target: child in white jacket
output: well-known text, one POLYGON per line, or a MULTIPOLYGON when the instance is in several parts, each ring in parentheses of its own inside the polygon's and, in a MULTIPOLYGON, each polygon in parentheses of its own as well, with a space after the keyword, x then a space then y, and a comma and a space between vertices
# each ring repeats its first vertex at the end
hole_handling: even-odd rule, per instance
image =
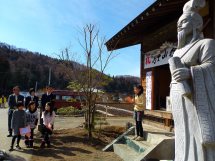
POLYGON ((50 135, 51 135, 53 131, 53 127, 54 123, 55 113, 53 109, 53 104, 49 102, 47 104, 46 102, 45 110, 42 114, 43 124, 43 131, 42 129, 43 139, 40 147, 43 148, 45 147, 45 144, 47 144, 47 147, 50 147, 50 135))

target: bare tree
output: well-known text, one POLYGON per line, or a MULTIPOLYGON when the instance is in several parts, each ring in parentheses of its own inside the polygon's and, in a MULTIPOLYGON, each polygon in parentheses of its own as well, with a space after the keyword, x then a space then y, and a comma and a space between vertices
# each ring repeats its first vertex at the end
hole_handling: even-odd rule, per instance
MULTIPOLYGON (((99 31, 95 25, 89 24, 84 26, 80 33, 82 34, 81 39, 78 40, 80 45, 83 49, 83 53, 79 55, 77 54, 78 57, 83 56, 84 58, 84 66, 79 66, 70 71, 75 77, 68 87, 72 89, 75 89, 83 93, 86 99, 86 103, 85 108, 86 108, 85 119, 85 126, 88 130, 88 134, 89 138, 92 138, 92 131, 94 127, 94 121, 96 102, 99 93, 99 89, 106 84, 107 84, 110 79, 104 72, 110 62, 115 56, 112 51, 108 53, 105 48, 105 41, 106 41, 105 37, 99 37, 99 31)), ((65 60, 66 63, 69 63, 69 60, 74 59, 74 53, 70 52, 66 49, 61 54, 61 58, 65 60)))

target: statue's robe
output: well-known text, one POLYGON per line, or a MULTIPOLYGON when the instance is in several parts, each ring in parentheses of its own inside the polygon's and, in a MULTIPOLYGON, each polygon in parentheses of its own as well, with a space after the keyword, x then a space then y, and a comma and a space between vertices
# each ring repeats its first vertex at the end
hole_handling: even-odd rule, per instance
POLYGON ((181 83, 172 83, 170 93, 175 129, 175 161, 215 161, 215 41, 211 39, 201 39, 203 40, 198 40, 188 45, 181 49, 175 51, 173 57, 180 57, 181 61, 185 66, 191 70, 191 79, 187 80, 191 90, 191 96, 184 96, 177 86, 181 83))

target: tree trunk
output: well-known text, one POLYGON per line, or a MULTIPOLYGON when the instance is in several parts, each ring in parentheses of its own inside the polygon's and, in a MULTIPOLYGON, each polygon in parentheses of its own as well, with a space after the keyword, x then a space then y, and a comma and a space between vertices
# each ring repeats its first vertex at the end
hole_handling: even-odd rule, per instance
POLYGON ((84 126, 87 130, 88 128, 88 108, 87 111, 85 113, 85 124, 84 126))
POLYGON ((92 119, 91 114, 91 99, 89 99, 88 112, 88 136, 90 140, 92 137, 92 128, 91 117, 92 119))
MULTIPOLYGON (((89 121, 88 128, 88 138, 91 139, 92 137, 92 129, 90 121, 91 123, 91 119, 87 120, 89 121)), ((90 112, 89 115, 91 115, 90 112)))
POLYGON ((91 119, 92 127, 93 128, 95 128, 94 125, 95 111, 95 104, 93 104, 92 109, 92 113, 91 111, 92 115, 91 119))

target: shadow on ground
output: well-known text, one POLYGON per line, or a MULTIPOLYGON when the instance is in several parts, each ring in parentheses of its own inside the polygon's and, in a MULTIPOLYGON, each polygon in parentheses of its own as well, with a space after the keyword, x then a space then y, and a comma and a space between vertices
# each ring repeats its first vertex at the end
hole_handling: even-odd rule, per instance
POLYGON ((23 148, 22 150, 14 154, 18 154, 20 156, 28 156, 27 160, 35 161, 54 160, 71 160, 71 156, 73 160, 81 160, 79 161, 86 160, 112 160, 119 160, 121 159, 117 158, 115 154, 103 152, 102 151, 101 149, 107 145, 107 144, 114 138, 110 137, 111 133, 115 135, 116 132, 112 132, 113 128, 111 128, 100 133, 96 132, 93 133, 93 139, 91 140, 88 139, 88 134, 86 130, 82 128, 72 128, 74 129, 56 130, 55 129, 54 133, 51 137, 51 147, 49 148, 40 148, 41 140, 42 140, 41 135, 40 133, 36 134, 35 139, 34 149, 23 148), (103 135, 105 134, 103 133, 107 134, 109 135, 103 135))
POLYGON ((73 152, 76 152, 86 154, 90 154, 93 152, 84 149, 82 148, 76 147, 71 145, 72 143, 76 142, 80 142, 84 140, 83 139, 78 137, 68 136, 57 136, 57 139, 55 135, 52 139, 52 144, 50 148, 40 148, 41 139, 36 139, 34 149, 28 149, 26 148, 21 151, 20 152, 29 154, 34 156, 49 157, 57 159, 63 159, 65 158, 61 156, 73 156, 77 155, 73 152), (69 144, 70 144, 70 145, 66 145, 69 144))

